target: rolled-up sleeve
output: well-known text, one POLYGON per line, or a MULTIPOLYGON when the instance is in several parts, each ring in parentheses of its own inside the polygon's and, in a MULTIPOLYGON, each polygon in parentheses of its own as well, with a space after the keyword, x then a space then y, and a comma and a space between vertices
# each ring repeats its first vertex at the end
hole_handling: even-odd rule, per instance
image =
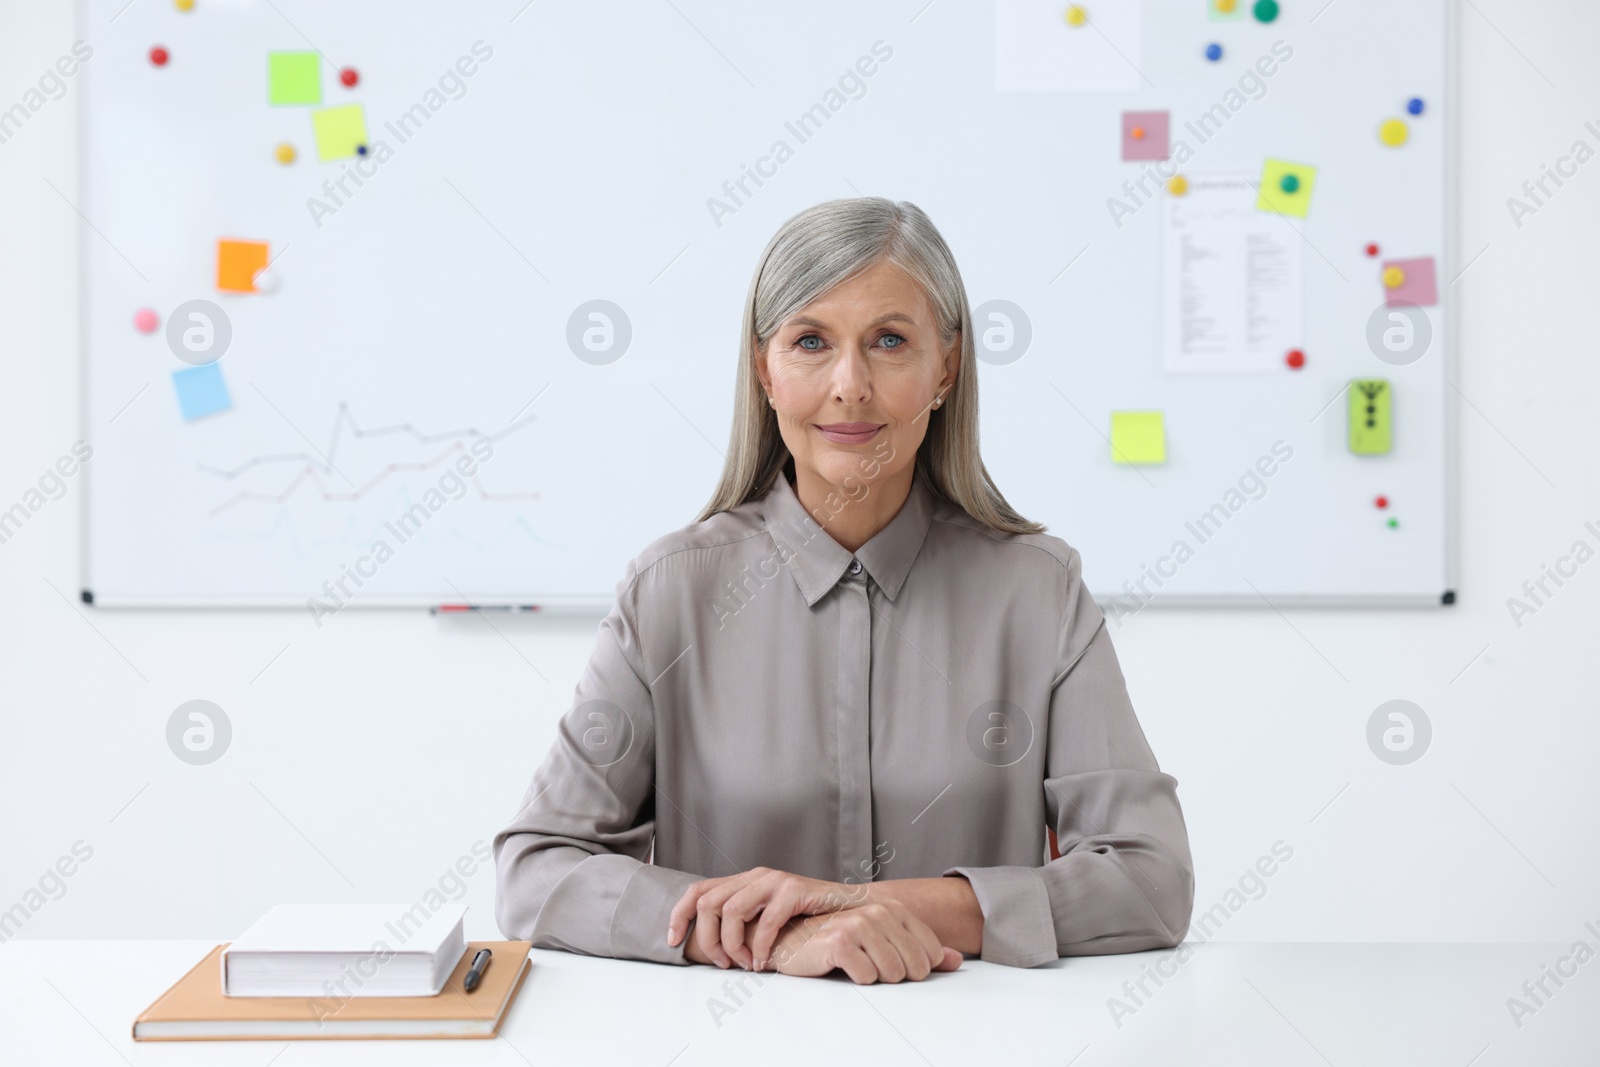
POLYGON ((576 688, 573 704, 562 718, 554 744, 535 773, 520 809, 510 824, 495 836, 497 923, 506 937, 530 940, 535 947, 560 949, 591 955, 685 964, 686 938, 674 947, 666 943, 669 911, 698 875, 647 864, 655 831, 654 790, 655 719, 637 628, 637 572, 632 562, 617 589, 616 604, 600 626, 592 656, 576 688))
POLYGON ((1073 549, 1066 572, 1068 608, 1061 625, 1059 672, 1052 685, 1048 714, 1048 745, 1044 789, 1047 820, 1055 831, 1061 855, 1042 866, 952 867, 943 873, 968 878, 984 916, 982 960, 1031 968, 1060 956, 1122 953, 1179 945, 1187 931, 1193 906, 1193 870, 1186 825, 1176 793, 1176 778, 1161 772, 1135 715, 1102 612, 1081 581, 1081 560, 1073 549))

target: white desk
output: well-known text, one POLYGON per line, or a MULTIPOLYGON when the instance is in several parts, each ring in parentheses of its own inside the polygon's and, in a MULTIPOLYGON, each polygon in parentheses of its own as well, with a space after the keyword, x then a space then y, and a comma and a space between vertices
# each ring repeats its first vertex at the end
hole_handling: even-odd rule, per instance
POLYGON ((1030 971, 966 962, 960 970, 921 982, 859 988, 844 978, 747 977, 740 1004, 722 988, 745 972, 594 959, 541 950, 499 1038, 491 1041, 271 1042, 137 1043, 130 1040, 131 1019, 210 948, 209 941, 20 941, 0 944, 0 1059, 9 1064, 201 1064, 294 1067, 315 1064, 627 1064, 645 1067, 774 1064, 1041 1064, 1098 1067, 1105 1064, 1330 1065, 1600 1065, 1600 959, 1590 960, 1517 1029, 1505 1002, 1569 948, 1557 945, 1212 944, 1199 946, 1163 983, 1118 1027, 1106 1002, 1170 953, 1068 958, 1030 971), (714 1019, 712 997, 734 1009, 714 1019))

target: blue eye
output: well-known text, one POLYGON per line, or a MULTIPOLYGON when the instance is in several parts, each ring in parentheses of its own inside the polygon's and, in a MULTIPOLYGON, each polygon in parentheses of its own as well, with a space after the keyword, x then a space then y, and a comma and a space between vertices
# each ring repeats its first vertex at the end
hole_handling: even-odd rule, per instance
MULTIPOLYGON (((805 352, 819 352, 824 343, 820 337, 813 333, 808 333, 796 339, 795 345, 805 352), (815 345, 807 343, 815 341, 815 345)), ((896 333, 886 333, 879 338, 879 342, 887 351, 906 346, 907 342, 903 336, 896 333)))

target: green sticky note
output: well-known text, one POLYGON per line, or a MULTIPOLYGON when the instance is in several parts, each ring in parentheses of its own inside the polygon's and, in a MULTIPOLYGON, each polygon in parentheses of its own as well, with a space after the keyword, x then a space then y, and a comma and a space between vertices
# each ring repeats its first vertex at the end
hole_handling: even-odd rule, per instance
POLYGON ((1166 449, 1163 412, 1159 411, 1113 411, 1112 416, 1111 439, 1113 463, 1129 465, 1165 463, 1166 449))
POLYGON ((1348 390, 1348 440, 1350 452, 1361 455, 1381 455, 1389 452, 1392 445, 1392 385, 1387 379, 1360 379, 1351 381, 1348 390))
POLYGON ((313 50, 292 52, 271 52, 268 57, 269 69, 269 104, 276 106, 320 104, 322 100, 321 85, 321 56, 313 50))
POLYGON ((1317 174, 1317 167, 1268 157, 1265 161, 1259 185, 1256 209, 1306 219, 1317 174))
POLYGON ((358 103, 312 110, 311 116, 318 157, 323 162, 349 158, 358 155, 358 147, 368 145, 363 106, 358 103))

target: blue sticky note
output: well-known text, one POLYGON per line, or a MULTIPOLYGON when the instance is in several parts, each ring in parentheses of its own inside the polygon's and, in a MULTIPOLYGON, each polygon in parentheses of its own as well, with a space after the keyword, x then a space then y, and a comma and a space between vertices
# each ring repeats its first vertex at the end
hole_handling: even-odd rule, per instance
POLYGON ((188 422, 210 414, 231 409, 232 403, 218 363, 213 363, 172 372, 172 378, 177 394, 183 418, 188 422))

